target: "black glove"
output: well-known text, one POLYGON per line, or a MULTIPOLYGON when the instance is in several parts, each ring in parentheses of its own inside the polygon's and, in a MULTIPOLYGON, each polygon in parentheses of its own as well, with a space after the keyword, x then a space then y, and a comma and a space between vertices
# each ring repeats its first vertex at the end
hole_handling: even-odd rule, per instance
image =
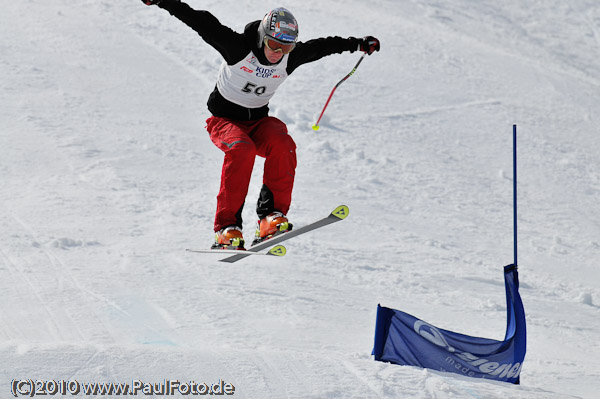
POLYGON ((379 51, 380 49, 380 43, 378 39, 374 37, 370 36, 367 36, 359 40, 359 50, 364 52, 370 55, 375 51, 379 51))
POLYGON ((164 2, 165 3, 177 1, 178 2, 181 0, 141 0, 143 3, 149 6, 152 5, 158 5, 164 2))

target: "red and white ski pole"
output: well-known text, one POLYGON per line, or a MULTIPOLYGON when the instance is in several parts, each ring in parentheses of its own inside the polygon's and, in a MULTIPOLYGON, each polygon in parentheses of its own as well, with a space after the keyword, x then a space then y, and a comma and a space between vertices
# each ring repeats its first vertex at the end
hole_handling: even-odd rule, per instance
POLYGON ((313 130, 317 131, 319 128, 319 123, 336 89, 354 73, 367 54, 365 51, 361 57, 350 73, 349 73, 341 80, 337 83, 331 92, 319 117, 317 121, 313 126, 313 130))

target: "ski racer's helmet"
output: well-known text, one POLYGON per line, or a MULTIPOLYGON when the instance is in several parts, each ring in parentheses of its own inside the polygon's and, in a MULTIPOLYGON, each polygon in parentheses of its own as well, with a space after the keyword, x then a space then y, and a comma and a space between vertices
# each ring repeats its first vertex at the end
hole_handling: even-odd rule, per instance
POLYGON ((260 49, 264 44, 274 51, 280 51, 287 54, 294 48, 298 38, 298 25, 296 19, 290 11, 280 6, 266 14, 259 25, 258 32, 258 45, 260 49))

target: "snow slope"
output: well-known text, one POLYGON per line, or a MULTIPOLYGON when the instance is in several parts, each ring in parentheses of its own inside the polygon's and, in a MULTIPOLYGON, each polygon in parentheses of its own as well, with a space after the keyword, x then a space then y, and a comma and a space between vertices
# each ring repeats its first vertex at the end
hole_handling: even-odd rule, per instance
MULTIPOLYGON (((180 380, 212 383, 222 379, 234 385, 237 398, 595 398, 600 387, 600 137, 598 133, 600 103, 600 3, 590 0, 557 1, 375 0, 261 2, 189 0, 192 7, 208 9, 236 31, 279 4, 290 8, 299 20, 302 40, 326 35, 355 36, 373 35, 381 39, 382 51, 366 59, 354 75, 337 90, 317 134, 311 128, 330 91, 358 60, 358 53, 333 56, 299 68, 271 101, 272 114, 286 122, 297 144, 299 163, 290 220, 302 226, 344 202, 352 212, 346 221, 289 242, 286 259, 252 257, 231 265, 218 262, 213 256, 184 253, 183 248, 209 246, 223 153, 212 145, 204 129, 207 96, 213 88, 220 60, 217 52, 165 11, 133 1, 4 0, 0 17, 0 227, 0 397, 9 397, 11 380, 19 378, 113 382, 180 380), (506 319, 502 267, 512 262, 512 123, 519 126, 519 257, 521 290, 528 321, 528 351, 519 387, 375 362, 370 357, 377 303, 405 311, 444 329, 502 340, 506 319)), ((263 163, 258 159, 244 214, 246 235, 251 237, 263 163)))

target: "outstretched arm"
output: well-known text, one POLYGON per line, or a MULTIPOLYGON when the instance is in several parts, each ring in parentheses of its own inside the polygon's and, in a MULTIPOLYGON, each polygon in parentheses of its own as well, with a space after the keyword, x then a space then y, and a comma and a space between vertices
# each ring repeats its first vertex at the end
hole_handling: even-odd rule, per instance
POLYGON ((219 20, 208 11, 202 10, 194 10, 187 4, 178 0, 140 0, 147 5, 157 5, 161 8, 166 10, 198 33, 206 42, 217 50, 223 57, 228 62, 239 59, 239 50, 235 44, 239 44, 243 42, 243 38, 241 34, 237 33, 230 28, 221 24, 219 20))
POLYGON ((379 40, 371 36, 360 39, 353 37, 345 38, 337 37, 331 37, 315 39, 303 43, 299 43, 296 47, 290 54, 290 58, 287 69, 288 73, 292 73, 300 65, 318 60, 326 56, 347 51, 353 52, 359 50, 371 55, 375 51, 379 51, 380 47, 379 40))

